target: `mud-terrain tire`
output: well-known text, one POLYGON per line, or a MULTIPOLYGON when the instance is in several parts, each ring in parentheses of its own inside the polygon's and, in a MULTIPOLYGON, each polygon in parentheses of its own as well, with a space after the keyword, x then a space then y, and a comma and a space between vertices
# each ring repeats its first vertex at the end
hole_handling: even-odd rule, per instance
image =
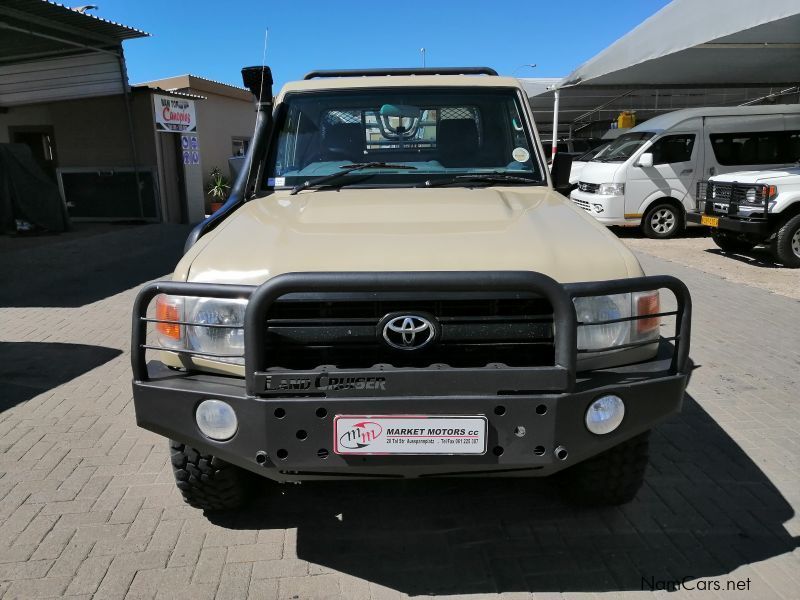
POLYGON ((777 261, 790 268, 800 268, 800 214, 798 214, 788 220, 778 231, 772 243, 771 248, 773 254, 777 261))
POLYGON ((575 465, 561 473, 559 482, 562 495, 568 503, 585 506, 621 505, 630 502, 642 486, 649 457, 649 430, 600 454, 575 465))
POLYGON ((240 508, 246 501, 254 478, 252 474, 213 455, 205 454, 180 442, 170 440, 171 463, 177 486, 181 492, 185 502, 193 507, 208 511, 220 511, 240 508))
POLYGON ((717 246, 723 251, 731 253, 744 253, 750 251, 755 247, 756 243, 740 238, 731 235, 726 233, 713 230, 711 234, 712 239, 717 246))
POLYGON ((645 236, 652 239, 666 239, 674 237, 684 230, 684 214, 683 209, 670 202, 655 202, 654 205, 647 210, 642 221, 641 227, 645 236))

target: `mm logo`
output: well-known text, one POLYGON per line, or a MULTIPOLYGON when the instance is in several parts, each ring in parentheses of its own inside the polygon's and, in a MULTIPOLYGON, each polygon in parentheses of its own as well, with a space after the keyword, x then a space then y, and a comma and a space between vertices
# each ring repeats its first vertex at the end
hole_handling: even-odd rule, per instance
POLYGON ((381 425, 377 423, 369 421, 363 421, 353 425, 352 427, 341 434, 338 441, 340 447, 347 449, 358 449, 366 447, 381 436, 383 429, 381 425))

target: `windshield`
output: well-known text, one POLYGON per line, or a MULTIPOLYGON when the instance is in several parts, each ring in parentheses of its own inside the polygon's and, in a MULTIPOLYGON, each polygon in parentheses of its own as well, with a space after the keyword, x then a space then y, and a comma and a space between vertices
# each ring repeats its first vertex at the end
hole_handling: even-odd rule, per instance
POLYGON ((606 150, 594 157, 592 161, 609 162, 621 162, 629 158, 647 141, 656 134, 653 132, 633 132, 622 135, 611 143, 606 150))
MULTIPOLYGON (((334 178, 331 184, 369 187, 418 185, 452 179, 457 175, 486 173, 515 175, 529 184, 545 183, 532 140, 524 123, 518 99, 514 90, 477 89, 473 87, 444 89, 366 89, 362 91, 311 93, 288 95, 276 122, 277 138, 266 171, 265 186, 279 188, 301 185, 316 178, 340 172, 349 165, 371 163, 365 168, 354 169, 334 178)), ((471 185, 465 178, 463 186, 471 185)))
POLYGON ((574 159, 573 162, 584 162, 589 161, 594 158, 599 158, 603 153, 610 146, 609 142, 598 147, 594 148, 574 159))

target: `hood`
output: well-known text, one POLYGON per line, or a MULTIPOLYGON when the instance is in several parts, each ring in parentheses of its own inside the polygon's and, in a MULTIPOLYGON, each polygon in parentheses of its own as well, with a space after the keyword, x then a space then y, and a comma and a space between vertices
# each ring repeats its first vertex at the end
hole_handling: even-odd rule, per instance
POLYGON ((789 178, 793 178, 792 184, 800 179, 800 167, 790 167, 790 168, 771 170, 763 170, 743 171, 724 174, 710 178, 710 181, 748 183, 774 183, 774 180, 779 180, 789 178))
POLYGON ((572 161, 569 179, 569 183, 573 185, 577 185, 583 172, 585 168, 589 161, 572 161))
POLYGON ((584 166, 580 176, 580 181, 598 184, 616 182, 615 177, 618 171, 626 162, 610 162, 606 163, 597 161, 589 161, 584 166))
POLYGON ((176 268, 174 279, 199 282, 259 284, 281 273, 312 271, 429 271, 527 270, 542 272, 561 282, 610 279, 642 275, 636 258, 613 234, 560 195, 546 188, 501 188, 371 189, 311 190, 292 196, 285 190, 248 202, 192 247, 176 268))

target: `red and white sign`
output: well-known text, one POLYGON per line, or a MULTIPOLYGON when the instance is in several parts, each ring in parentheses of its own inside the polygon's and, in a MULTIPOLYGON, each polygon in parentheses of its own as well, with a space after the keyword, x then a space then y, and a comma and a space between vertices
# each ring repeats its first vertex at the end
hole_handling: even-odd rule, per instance
POLYGON ((334 450, 336 454, 382 455, 393 454, 418 455, 438 454, 451 455, 466 454, 479 455, 486 454, 487 420, 485 416, 432 416, 392 415, 368 416, 336 415, 334 422, 334 450))
POLYGON ((154 94, 153 96, 156 130, 162 132, 197 132, 197 125, 194 101, 187 99, 154 94))

